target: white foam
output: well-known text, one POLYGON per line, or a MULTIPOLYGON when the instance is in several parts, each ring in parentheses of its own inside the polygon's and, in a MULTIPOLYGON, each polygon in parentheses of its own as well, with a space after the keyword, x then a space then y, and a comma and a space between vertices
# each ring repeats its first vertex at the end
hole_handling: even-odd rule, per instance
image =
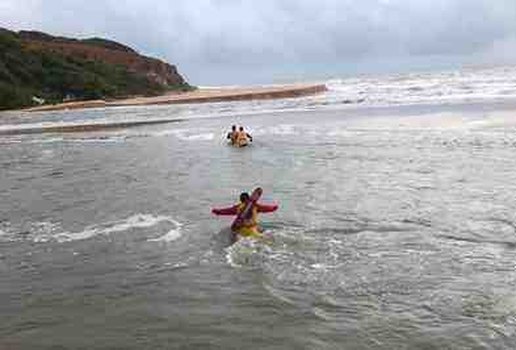
POLYGON ((100 230, 100 232, 106 234, 118 232, 122 232, 132 228, 145 228, 154 226, 159 223, 163 221, 168 221, 171 219, 166 216, 155 216, 148 214, 136 214, 124 220, 117 221, 110 224, 108 224, 106 228, 100 230))
POLYGON ((0 144, 18 144, 23 143, 23 140, 19 139, 0 139, 0 144))
POLYGON ((215 137, 214 133, 203 133, 201 134, 195 134, 191 135, 179 136, 181 139, 191 141, 199 141, 197 140, 204 141, 209 141, 214 139, 215 137))
POLYGON ((280 136, 293 135, 300 133, 296 130, 300 128, 299 127, 291 124, 282 124, 278 125, 273 126, 275 127, 270 127, 258 130, 254 132, 253 131, 249 129, 249 132, 253 135, 276 135, 280 136))
POLYGON ((267 256, 271 254, 272 251, 270 247, 259 240, 247 238, 242 238, 226 249, 226 260, 228 264, 234 267, 251 266, 262 266, 267 260, 267 256))
POLYGON ((181 237, 181 233, 179 229, 174 229, 172 230, 171 230, 166 234, 160 237, 153 239, 148 239, 149 242, 171 242, 176 240, 180 238, 181 237))
POLYGON ((164 137, 172 135, 175 136, 177 135, 179 131, 172 129, 168 129, 170 130, 150 131, 146 131, 142 132, 138 131, 134 132, 135 131, 131 131, 130 135, 133 136, 133 135, 145 137, 164 137))
MULTIPOLYGON (((173 227, 167 231, 164 235, 154 239, 150 239, 147 241, 161 241, 170 242, 178 239, 181 235, 181 224, 170 217, 166 216, 155 216, 151 214, 142 214, 140 213, 121 220, 90 226, 79 232, 71 232, 63 231, 59 224, 48 222, 42 222, 32 223, 27 233, 23 238, 28 238, 38 243, 50 242, 54 241, 60 243, 83 240, 89 239, 96 236, 109 235, 128 231, 132 229, 141 229, 150 228, 162 224, 166 224, 173 227)), ((14 240, 15 235, 11 235, 14 240)))
MULTIPOLYGON (((33 242, 47 242, 53 239, 54 235, 58 235, 62 232, 58 224, 50 222, 45 221, 41 222, 30 223, 27 229, 22 230, 23 234, 17 233, 24 238, 25 236, 33 238, 33 242)), ((11 233, 11 238, 14 236, 11 233)))
POLYGON ((160 223, 165 222, 172 223, 175 227, 179 224, 168 216, 154 216, 150 214, 136 214, 126 219, 105 224, 91 227, 81 232, 77 233, 69 234, 70 240, 87 239, 94 236, 101 235, 108 235, 110 234, 124 232, 134 228, 138 229, 153 227, 160 223))
POLYGON ((176 240, 180 238, 182 234, 181 233, 181 229, 182 225, 178 222, 169 218, 168 217, 167 221, 174 224, 176 228, 172 229, 162 236, 156 238, 150 239, 147 240, 150 242, 171 242, 176 240))
POLYGON ((153 132, 148 133, 147 135, 157 137, 161 137, 168 136, 172 135, 181 140, 186 141, 210 141, 215 139, 215 133, 211 132, 204 132, 199 133, 198 130, 180 129, 173 129, 171 130, 164 130, 153 132))
POLYGON ((330 92, 326 96, 325 103, 337 104, 395 105, 437 103, 452 103, 473 101, 504 100, 516 98, 516 69, 512 67, 498 67, 486 69, 467 69, 460 71, 451 71, 443 72, 399 74, 373 77, 369 76, 328 81, 326 84, 330 92))

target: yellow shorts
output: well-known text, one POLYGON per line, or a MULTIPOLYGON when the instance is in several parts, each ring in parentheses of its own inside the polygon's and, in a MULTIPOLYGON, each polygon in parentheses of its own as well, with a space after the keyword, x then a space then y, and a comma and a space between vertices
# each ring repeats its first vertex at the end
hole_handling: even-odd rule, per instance
POLYGON ((250 238, 255 238, 259 239, 263 237, 263 234, 262 234, 257 226, 254 226, 250 227, 242 227, 237 230, 236 233, 243 237, 250 238))

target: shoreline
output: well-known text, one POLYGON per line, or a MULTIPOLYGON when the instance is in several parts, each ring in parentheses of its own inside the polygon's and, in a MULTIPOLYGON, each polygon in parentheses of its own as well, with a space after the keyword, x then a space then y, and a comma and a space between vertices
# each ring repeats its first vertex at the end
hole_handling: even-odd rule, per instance
POLYGON ((201 88, 193 91, 183 92, 171 92, 163 95, 151 97, 135 97, 110 101, 102 100, 78 101, 33 107, 21 110, 25 112, 33 112, 56 111, 97 108, 102 108, 128 106, 161 105, 166 104, 177 104, 200 103, 241 101, 292 98, 307 96, 322 93, 328 90, 325 84, 290 84, 288 85, 268 86, 225 88, 201 88))

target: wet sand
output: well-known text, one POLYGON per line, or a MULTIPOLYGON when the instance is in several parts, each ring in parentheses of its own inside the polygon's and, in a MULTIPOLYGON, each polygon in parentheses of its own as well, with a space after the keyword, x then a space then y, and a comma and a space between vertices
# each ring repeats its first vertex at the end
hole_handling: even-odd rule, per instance
POLYGON ((291 98, 305 96, 321 93, 328 90, 324 84, 290 84, 292 85, 270 86, 246 87, 224 88, 203 88, 187 92, 172 92, 164 95, 152 97, 137 97, 125 99, 108 101, 102 100, 80 101, 34 107, 24 110, 31 112, 76 109, 97 108, 123 106, 157 105, 162 104, 175 104, 198 103, 249 100, 291 98))
POLYGON ((23 125, 19 127, 10 127, 4 128, 0 127, 0 135, 21 135, 28 134, 51 133, 60 133, 91 132, 114 129, 121 129, 145 125, 164 124, 179 122, 183 121, 183 119, 176 119, 143 120, 110 122, 75 123, 64 123, 57 125, 54 124, 50 125, 23 125))

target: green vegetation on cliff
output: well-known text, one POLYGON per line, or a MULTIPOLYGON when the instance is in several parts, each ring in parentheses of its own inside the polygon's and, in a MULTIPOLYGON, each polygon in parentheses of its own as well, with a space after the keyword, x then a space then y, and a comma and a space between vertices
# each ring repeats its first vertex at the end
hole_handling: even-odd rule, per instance
MULTIPOLYGON (((30 106, 40 103, 56 103, 71 100, 105 99, 139 95, 157 95, 172 89, 190 89, 189 85, 185 83, 174 85, 164 85, 148 79, 145 75, 130 71, 126 66, 106 63, 101 61, 66 55, 54 50, 34 50, 26 47, 18 34, 0 28, 0 109, 12 109, 30 106)), ((101 44, 106 45, 97 39, 90 39, 88 45, 101 44)))

